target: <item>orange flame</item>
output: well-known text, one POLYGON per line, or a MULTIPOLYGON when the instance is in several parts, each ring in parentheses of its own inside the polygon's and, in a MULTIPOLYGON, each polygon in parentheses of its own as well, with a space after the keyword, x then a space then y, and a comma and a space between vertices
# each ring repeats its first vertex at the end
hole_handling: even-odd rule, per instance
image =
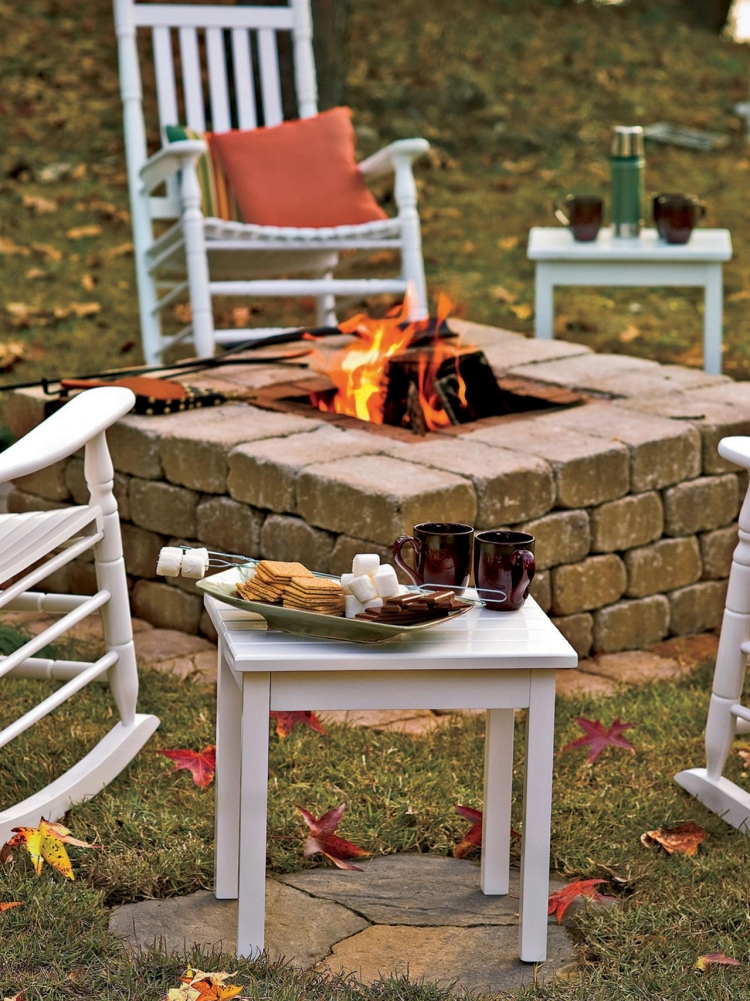
MULTIPOLYGON (((384 319, 373 319, 361 313, 340 325, 341 332, 357 334, 357 341, 328 359, 319 354, 320 367, 335 385, 336 393, 331 403, 319 397, 314 400, 320 410, 351 416, 377 424, 383 424, 387 382, 386 372, 390 360, 407 349, 414 335, 426 327, 426 321, 408 322, 410 304, 408 291, 404 304, 391 310, 384 319)), ((466 406, 466 385, 459 368, 459 348, 456 344, 437 337, 430 343, 430 349, 419 353, 417 383, 419 400, 427 429, 433 430, 450 425, 450 417, 443 408, 435 388, 435 381, 438 371, 447 358, 455 360, 459 400, 466 406)), ((453 309, 453 304, 442 292, 438 298, 437 325, 438 331, 453 309)))

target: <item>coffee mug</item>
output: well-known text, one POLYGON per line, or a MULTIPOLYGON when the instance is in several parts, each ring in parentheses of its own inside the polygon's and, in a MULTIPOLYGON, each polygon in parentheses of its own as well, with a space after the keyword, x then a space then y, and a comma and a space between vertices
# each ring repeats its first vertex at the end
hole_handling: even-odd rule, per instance
POLYGON ((595 241, 602 223, 603 207, 603 200, 595 196, 568 195, 563 202, 564 211, 559 206, 555 206, 555 215, 558 220, 570 228, 575 240, 581 242, 595 241))
POLYGON ((394 543, 392 549, 395 563, 418 585, 430 584, 465 588, 468 584, 471 567, 472 544, 474 530, 472 526, 459 523, 445 523, 433 522, 419 524, 414 527, 413 536, 401 536, 394 543), (414 550, 416 564, 414 568, 407 564, 402 556, 402 550, 407 545, 414 550))
POLYGON ((673 244, 684 244, 689 241, 692 231, 705 214, 707 206, 699 199, 691 195, 666 193, 655 196, 653 200, 653 212, 655 225, 661 237, 667 242, 673 244))
POLYGON ((474 578, 479 597, 485 601, 486 607, 495 610, 519 610, 527 598, 535 572, 534 546, 536 541, 532 535, 520 532, 501 530, 490 530, 476 534, 474 545, 474 578))

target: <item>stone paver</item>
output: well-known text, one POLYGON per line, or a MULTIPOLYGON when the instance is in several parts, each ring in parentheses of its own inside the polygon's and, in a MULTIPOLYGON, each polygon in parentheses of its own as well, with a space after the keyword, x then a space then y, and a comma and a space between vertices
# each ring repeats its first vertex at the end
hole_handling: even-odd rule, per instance
POLYGON ((692 670, 692 665, 682 664, 677 660, 646 651, 626 651, 617 653, 601 655, 580 665, 584 671, 613 681, 635 686, 651 682, 676 680, 692 670))
POLYGON ((137 634, 134 639, 138 662, 168 673, 172 673, 184 678, 188 676, 207 684, 215 682, 217 670, 217 653, 215 644, 194 635, 190 635, 171 629, 152 629, 147 632, 137 634))
MULTIPOLYGON (((549 920, 549 961, 537 967, 517 960, 519 872, 512 869, 509 895, 502 897, 484 897, 479 887, 479 866, 465 860, 413 854, 400 854, 363 861, 362 872, 343 873, 328 866, 266 880, 266 943, 271 960, 283 957, 301 967, 352 973, 366 982, 392 974, 456 984, 457 988, 496 994, 551 975, 574 960, 574 948, 565 928, 549 920)), ((232 951, 236 933, 236 902, 215 900, 211 891, 200 891, 185 897, 144 901, 115 908, 110 917, 110 933, 123 937, 132 948, 144 950, 154 944, 181 952, 195 944, 232 951)), ((552 877, 550 890, 560 889, 564 882, 552 877)))
MULTIPOLYGON (((558 697, 567 698, 579 698, 583 696, 599 697, 615 695, 619 688, 617 683, 609 679, 581 670, 574 670, 559 671, 556 681, 556 693, 558 697)), ((581 667, 585 667, 590 661, 581 661, 581 667)))

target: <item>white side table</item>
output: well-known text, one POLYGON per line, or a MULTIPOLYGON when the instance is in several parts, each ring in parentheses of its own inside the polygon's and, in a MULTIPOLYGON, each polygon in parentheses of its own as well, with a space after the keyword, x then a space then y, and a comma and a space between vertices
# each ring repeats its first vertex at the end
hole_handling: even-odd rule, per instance
POLYGON ((206 596, 205 605, 218 632, 219 652, 217 727, 215 893, 218 898, 239 899, 237 956, 257 955, 264 943, 267 788, 268 780, 268 710, 425 708, 487 710, 481 886, 485 894, 508 893, 514 708, 527 708, 520 905, 520 958, 526 962, 542 962, 546 956, 555 693, 555 670, 577 666, 576 653, 531 597, 521 611, 500 613, 477 609, 403 642, 366 645, 317 639, 258 629, 258 619, 206 596))
POLYGON ((537 337, 551 339, 553 335, 554 314, 553 289, 557 285, 580 286, 699 286, 705 289, 704 330, 704 371, 720 375, 722 366, 722 264, 732 258, 731 234, 725 229, 695 229, 686 245, 669 244, 659 238, 655 229, 643 230, 637 239, 614 238, 610 228, 603 228, 594 242, 576 242, 566 227, 533 227, 530 232, 527 256, 536 263, 535 286, 535 332, 537 337))

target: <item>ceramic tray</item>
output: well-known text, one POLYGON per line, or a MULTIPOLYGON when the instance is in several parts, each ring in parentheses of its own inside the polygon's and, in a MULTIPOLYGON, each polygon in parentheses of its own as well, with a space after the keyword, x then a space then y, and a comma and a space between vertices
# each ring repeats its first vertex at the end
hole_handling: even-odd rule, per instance
MULTIPOLYGON (((242 599, 235 594, 235 588, 238 581, 246 580, 253 576, 254 565, 243 567, 234 567, 212 576, 197 581, 197 587, 213 597, 233 606, 262 616, 266 621, 268 628, 298 634, 365 643, 377 643, 398 637, 405 638, 410 635, 441 624, 469 610, 473 605, 469 602, 449 615, 414 625, 398 625, 334 616, 242 599)), ((314 574, 321 577, 330 577, 324 574, 314 574)))

